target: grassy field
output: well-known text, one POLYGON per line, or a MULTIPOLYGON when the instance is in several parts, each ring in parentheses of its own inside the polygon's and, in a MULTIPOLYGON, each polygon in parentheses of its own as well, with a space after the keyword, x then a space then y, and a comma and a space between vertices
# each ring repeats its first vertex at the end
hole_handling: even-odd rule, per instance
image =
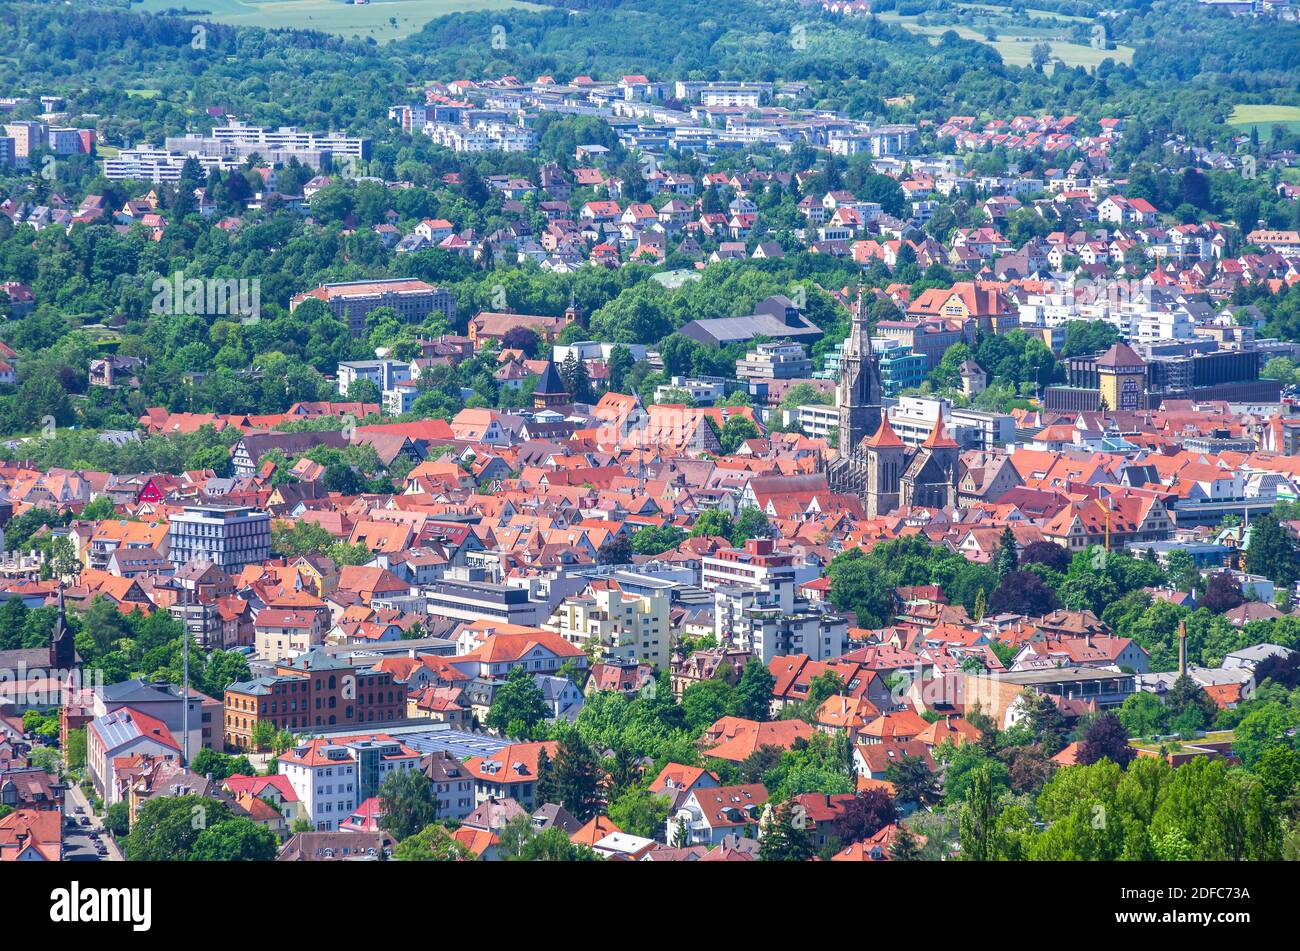
POLYGON ((1168 739, 1163 741, 1137 738, 1130 740, 1130 745, 1135 748, 1141 749, 1151 752, 1159 752, 1162 745, 1168 748, 1177 748, 1181 746, 1195 746, 1199 743, 1215 743, 1232 742, 1235 738, 1233 730, 1209 731, 1204 736, 1189 740, 1168 739))
POLYGON ((1254 105, 1238 104, 1228 119, 1229 124, 1239 127, 1248 132, 1252 127, 1257 128, 1261 139, 1267 140, 1274 125, 1281 125, 1291 132, 1300 132, 1300 107, 1277 105, 1254 105))
MULTIPOLYGON (((1068 66, 1083 66, 1091 70, 1108 58, 1118 63, 1128 63, 1132 61, 1133 49, 1124 45, 1110 50, 1095 49, 1090 46, 1059 40, 1057 30, 1032 18, 1022 23, 1012 23, 1009 19, 999 18, 991 24, 996 32, 996 38, 990 41, 982 30, 963 25, 918 24, 915 17, 882 12, 878 17, 883 20, 895 23, 908 31, 931 37, 933 42, 950 29, 963 38, 983 43, 994 48, 1008 65, 1024 66, 1031 65, 1031 49, 1036 42, 1045 41, 1050 45, 1052 58, 1061 60, 1068 66)), ((1004 8, 965 5, 968 9, 974 7, 992 13, 1004 8)), ((1060 16, 1060 20, 1076 20, 1083 19, 1060 16)))
POLYGON ((541 9, 535 5, 517 0, 377 0, 360 6, 336 0, 184 0, 143 0, 139 7, 146 12, 159 12, 180 7, 208 11, 201 18, 224 24, 270 28, 295 28, 315 30, 347 37, 371 37, 382 43, 402 38, 418 31, 431 20, 450 13, 517 8, 541 9))

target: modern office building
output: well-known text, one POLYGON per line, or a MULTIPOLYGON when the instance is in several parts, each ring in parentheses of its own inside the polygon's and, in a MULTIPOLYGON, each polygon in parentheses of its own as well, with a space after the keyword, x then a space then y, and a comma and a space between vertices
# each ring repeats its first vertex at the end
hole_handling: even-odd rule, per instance
POLYGON ((299 798, 299 802, 317 831, 334 831, 364 802, 377 794, 385 779, 394 772, 419 769, 422 757, 418 751, 383 733, 325 739, 312 739, 278 756, 277 767, 280 774, 287 776, 299 798))
POLYGON ((755 350, 749 352, 736 365, 736 375, 739 380, 778 379, 791 379, 808 377, 812 370, 812 362, 807 357, 802 344, 786 342, 768 342, 758 344, 755 350))
POLYGON ((170 517, 168 534, 170 559, 178 568, 196 558, 208 560, 225 572, 236 572, 246 564, 263 562, 270 557, 270 514, 248 506, 190 505, 170 517))
POLYGON ((1105 354, 1073 357, 1066 361, 1067 385, 1048 387, 1044 395, 1044 408, 1053 411, 1095 411, 1102 406, 1113 411, 1155 408, 1167 400, 1221 400, 1246 403, 1275 403, 1280 399, 1281 382, 1260 378, 1262 352, 1253 348, 1218 349, 1214 342, 1202 339, 1195 341, 1168 341, 1131 348, 1122 342, 1114 345, 1105 354))
POLYGON ((360 162, 370 158, 370 139, 337 132, 306 132, 293 127, 270 128, 248 125, 232 120, 225 126, 213 128, 209 137, 191 135, 166 138, 164 148, 203 156, 231 158, 241 163, 254 155, 273 165, 281 165, 293 159, 318 170, 327 159, 336 167, 342 162, 360 162))
POLYGON ((714 595, 715 635, 720 643, 751 652, 766 665, 777 655, 805 654, 816 660, 823 660, 843 654, 847 623, 844 618, 829 611, 824 604, 816 604, 795 596, 799 570, 792 553, 778 552, 772 539, 751 539, 741 548, 724 549, 702 559, 702 587, 714 595))
POLYGON ((104 177, 110 180, 140 180, 158 183, 179 181, 186 161, 191 158, 196 159, 206 176, 215 170, 227 172, 240 167, 239 160, 229 156, 196 154, 191 152, 144 146, 130 149, 122 149, 117 155, 103 160, 104 177))
POLYGON ((523 626, 540 626, 550 614, 547 603, 531 600, 529 589, 474 580, 458 580, 446 578, 420 589, 420 594, 426 601, 425 612, 430 615, 467 621, 492 620, 523 626))
POLYGON ((921 386, 927 372, 927 358, 922 354, 915 353, 910 346, 893 339, 873 340, 873 347, 880 356, 879 364, 882 394, 887 397, 896 397, 905 390, 921 386))

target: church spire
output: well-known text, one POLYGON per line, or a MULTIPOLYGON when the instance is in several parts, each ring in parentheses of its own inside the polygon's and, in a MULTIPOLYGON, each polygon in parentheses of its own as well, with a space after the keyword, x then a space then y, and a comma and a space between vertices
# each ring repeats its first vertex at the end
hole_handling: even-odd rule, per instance
POLYGON ((838 425, 838 453, 841 458, 848 458, 854 454, 863 438, 875 432, 879 425, 882 414, 882 390, 877 357, 873 350, 866 307, 866 290, 860 292, 853 314, 850 332, 842 348, 840 367, 840 379, 837 391, 838 425))
POLYGON ((76 662, 75 644, 72 634, 67 624, 63 582, 60 580, 58 588, 58 614, 51 632, 49 651, 51 668, 70 669, 76 662))
POLYGON ((886 414, 882 414, 880 425, 876 432, 865 440, 864 445, 869 448, 876 449, 896 448, 903 449, 905 445, 892 428, 886 414))
POLYGON ((923 448, 930 449, 946 448, 953 449, 959 448, 958 444, 947 435, 943 420, 942 413, 940 413, 931 432, 923 444, 923 448))
POLYGON ((861 287, 859 292, 852 321, 851 338, 856 348, 857 353, 864 356, 870 356, 872 352, 871 334, 866 305, 866 287, 861 287))

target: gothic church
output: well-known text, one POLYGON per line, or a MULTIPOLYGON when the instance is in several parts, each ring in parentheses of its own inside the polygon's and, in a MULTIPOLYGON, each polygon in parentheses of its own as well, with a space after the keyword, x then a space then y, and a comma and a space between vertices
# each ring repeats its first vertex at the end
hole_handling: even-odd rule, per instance
POLYGON ((856 495, 863 500, 869 519, 884 515, 900 508, 915 506, 934 507, 956 506, 959 446, 946 433, 941 414, 929 436, 919 448, 908 448, 892 429, 882 407, 882 389, 878 355, 873 351, 863 293, 858 300, 842 355, 836 401, 838 412, 838 444, 835 457, 829 464, 827 474, 832 491, 856 495))

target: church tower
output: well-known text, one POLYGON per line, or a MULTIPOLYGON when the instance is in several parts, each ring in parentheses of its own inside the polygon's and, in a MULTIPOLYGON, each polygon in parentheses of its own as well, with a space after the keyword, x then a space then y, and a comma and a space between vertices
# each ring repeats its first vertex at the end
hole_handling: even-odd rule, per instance
POLYGON ((545 409, 565 405, 572 400, 553 362, 548 360, 542 374, 539 376, 533 392, 535 409, 545 409))
POLYGON ((879 427, 863 444, 866 454, 867 466, 865 502, 867 518, 874 518, 889 514, 899 507, 899 486, 901 477, 906 465, 907 447, 892 429, 887 416, 882 415, 879 427))
POLYGON ((950 507, 956 505, 956 489, 958 476, 959 446, 947 433, 940 413, 931 432, 907 468, 900 482, 900 502, 903 507, 950 507))
POLYGON ((63 587, 60 583, 58 594, 58 615, 51 633, 49 653, 51 669, 70 670, 76 665, 76 655, 73 634, 67 626, 63 587))
POLYGON ((853 455, 864 438, 876 432, 882 420, 882 390, 877 356, 872 349, 870 331, 866 313, 866 290, 860 293, 852 320, 850 334, 845 343, 840 364, 840 377, 837 394, 838 420, 838 453, 840 459, 847 459, 853 455))

